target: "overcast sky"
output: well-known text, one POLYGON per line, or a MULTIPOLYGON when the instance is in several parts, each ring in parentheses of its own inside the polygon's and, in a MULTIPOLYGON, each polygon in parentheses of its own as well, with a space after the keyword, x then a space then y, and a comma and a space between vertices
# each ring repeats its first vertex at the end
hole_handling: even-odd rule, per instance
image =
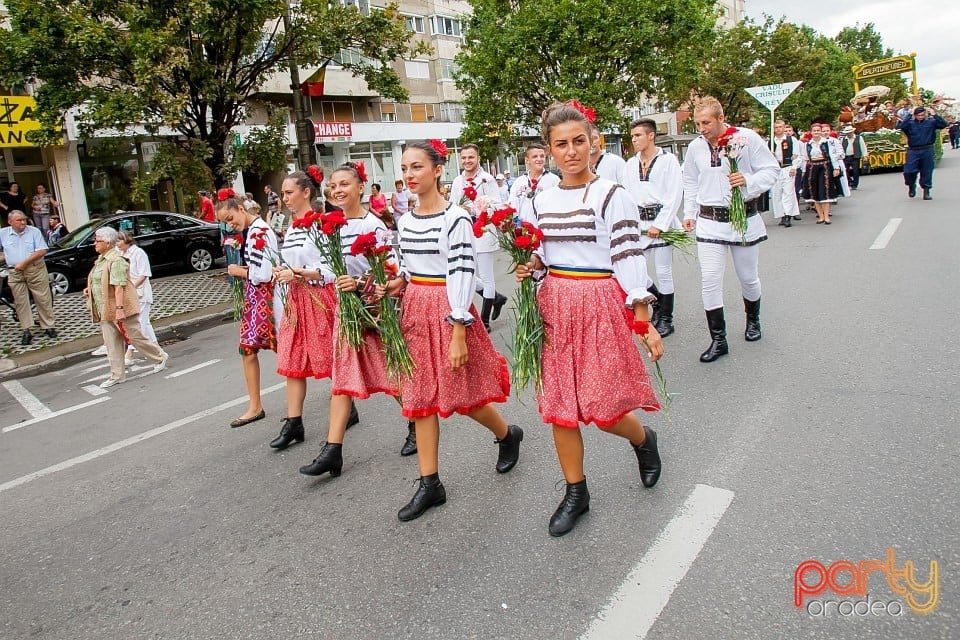
POLYGON ((960 100, 960 67, 956 62, 958 37, 955 31, 960 25, 960 3, 928 0, 911 0, 894 2, 887 0, 796 0, 787 3, 782 0, 745 0, 747 16, 759 21, 764 12, 776 18, 783 16, 790 22, 808 24, 824 35, 835 36, 843 27, 872 22, 883 38, 884 45, 893 49, 895 54, 917 53, 918 82, 921 86, 960 100))

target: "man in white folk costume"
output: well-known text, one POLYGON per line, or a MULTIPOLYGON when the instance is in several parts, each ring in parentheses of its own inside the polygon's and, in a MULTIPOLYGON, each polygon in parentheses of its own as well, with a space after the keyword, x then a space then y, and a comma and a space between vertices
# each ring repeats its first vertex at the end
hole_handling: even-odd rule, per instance
POLYGON ((673 333, 674 287, 672 268, 673 248, 660 237, 661 232, 670 229, 680 229, 677 212, 683 199, 683 187, 681 166, 675 155, 655 145, 657 131, 656 122, 645 117, 632 122, 630 126, 631 140, 635 155, 626 162, 623 185, 638 206, 641 229, 644 234, 640 241, 645 254, 652 257, 657 282, 647 289, 656 296, 651 321, 661 336, 665 337, 673 333))
POLYGON ((511 189, 508 203, 517 211, 517 215, 524 220, 533 219, 533 200, 538 194, 560 184, 560 178, 554 174, 546 171, 546 151, 544 146, 538 143, 533 143, 526 147, 524 154, 524 159, 527 172, 515 180, 511 189))
POLYGON ((796 191, 796 174, 801 171, 802 155, 799 142, 793 137, 786 133, 786 124, 781 120, 777 120, 774 124, 774 154, 780 166, 780 170, 772 194, 773 217, 780 220, 779 226, 791 227, 793 217, 800 215, 799 204, 796 191))
POLYGON ((751 342, 761 339, 760 314, 761 285, 758 271, 759 243, 767 239, 765 226, 757 208, 756 198, 773 187, 780 171, 779 164, 763 139, 750 129, 732 128, 724 122, 723 108, 715 98, 706 97, 695 107, 694 120, 701 135, 690 143, 683 167, 684 205, 684 230, 696 230, 702 282, 702 295, 711 341, 710 347, 700 355, 701 362, 711 362, 728 353, 723 305, 723 279, 727 250, 731 254, 741 289, 746 315, 745 339, 751 342), (734 188, 741 188, 746 211, 746 229, 742 232, 736 230, 731 222, 731 201, 734 188), (719 146, 729 129, 735 129, 726 147, 719 146), (738 170, 731 173, 729 156, 735 153, 738 170))
POLYGON ((624 177, 626 163, 620 156, 605 151, 602 142, 602 136, 597 126, 591 123, 590 165, 594 174, 622 185, 624 177))

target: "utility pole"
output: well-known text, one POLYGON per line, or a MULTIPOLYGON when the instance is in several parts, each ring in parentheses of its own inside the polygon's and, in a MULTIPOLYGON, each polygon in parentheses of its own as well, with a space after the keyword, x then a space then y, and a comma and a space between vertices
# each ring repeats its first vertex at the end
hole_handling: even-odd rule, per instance
MULTIPOLYGON (((299 71, 296 61, 291 57, 289 61, 293 112, 297 142, 297 156, 300 170, 316 162, 315 133, 312 121, 307 119, 304 101, 310 98, 302 95, 300 84, 299 71)), ((283 16, 284 28, 287 34, 291 33, 292 27, 290 16, 290 6, 288 1, 283 16)))

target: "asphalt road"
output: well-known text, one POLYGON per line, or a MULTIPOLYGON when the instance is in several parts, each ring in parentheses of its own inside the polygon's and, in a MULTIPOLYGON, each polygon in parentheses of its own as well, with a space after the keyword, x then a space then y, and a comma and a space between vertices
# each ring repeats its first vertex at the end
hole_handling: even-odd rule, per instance
MULTIPOLYGON (((960 529, 956 421, 958 410, 958 265, 960 152, 949 151, 936 173, 935 201, 908 200, 898 174, 866 176, 854 197, 838 205, 832 226, 814 225, 811 212, 789 230, 769 224, 770 241, 761 246, 763 341, 748 344, 742 340, 743 314, 731 264, 725 297, 732 354, 708 366, 696 361, 707 342, 695 261, 677 257, 677 333, 668 339, 664 369, 676 398, 669 416, 649 419, 659 431, 666 472, 655 490, 642 489, 631 450, 620 439, 585 430, 592 509, 565 539, 549 538, 546 522, 562 495, 552 440, 529 393, 504 405, 505 416, 527 429, 520 465, 504 477, 493 472, 496 448, 488 432, 460 417, 444 423, 440 466, 449 502, 412 523, 399 523, 395 513, 414 493, 415 460, 397 455, 406 428, 392 399, 377 397, 360 404, 362 423, 348 433, 342 477, 311 479, 297 473, 323 442, 329 384, 311 381, 306 416, 308 441, 279 454, 266 447, 284 413, 284 396, 272 355, 263 356, 266 420, 234 431, 226 424, 243 410, 244 389, 235 346, 236 326, 227 323, 170 346, 171 369, 92 395, 105 369, 99 359, 0 388, 0 638, 23 638, 591 638, 951 638, 960 636, 960 529), (895 552, 895 570, 867 574, 862 596, 827 591, 794 604, 794 571, 803 562, 886 560, 888 547, 895 552), (895 592, 906 560, 914 563, 916 582, 926 582, 936 561, 938 592, 895 592), (902 220, 884 248, 870 249, 892 218, 902 220)), ((501 319, 494 332, 504 353, 509 322, 501 319)), ((849 572, 836 571, 837 590, 851 589, 849 572)), ((815 586, 819 575, 808 570, 802 582, 815 586)))

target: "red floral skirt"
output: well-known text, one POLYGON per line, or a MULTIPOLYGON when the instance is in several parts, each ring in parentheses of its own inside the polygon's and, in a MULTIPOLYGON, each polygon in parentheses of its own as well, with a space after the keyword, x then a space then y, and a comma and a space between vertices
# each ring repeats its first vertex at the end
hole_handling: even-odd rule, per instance
POLYGON ((250 355, 264 349, 277 350, 277 344, 273 306, 274 286, 271 282, 254 285, 247 281, 245 289, 243 309, 241 315, 239 349, 241 355, 250 355))
POLYGON ((547 276, 537 297, 545 323, 546 339, 542 359, 543 390, 538 394, 540 412, 545 423, 574 428, 581 423, 611 426, 633 410, 657 411, 660 406, 632 332, 627 324, 624 305, 625 295, 615 279, 571 279, 547 276))
MULTIPOLYGON (((410 419, 437 414, 445 418, 455 413, 465 414, 494 402, 505 402, 511 392, 507 362, 494 346, 482 324, 478 321, 466 328, 466 343, 468 351, 468 363, 456 370, 451 369, 449 362, 449 350, 453 328, 445 319, 451 311, 445 286, 434 286, 411 284, 406 289, 403 302, 402 330, 415 366, 413 374, 402 382, 402 414, 410 419)), ((480 316, 472 305, 470 311, 476 317, 480 316)))
MULTIPOLYGON (((333 364, 332 393, 336 395, 347 395, 362 399, 367 398, 374 393, 384 393, 396 397, 400 392, 397 382, 390 379, 387 373, 385 356, 380 336, 376 332, 365 331, 363 344, 357 349, 353 349, 344 341, 334 347, 335 354, 333 364)), ((334 332, 334 336, 339 330, 339 317, 334 332)))
POLYGON ((333 285, 316 286, 294 281, 289 286, 286 297, 286 304, 280 326, 277 352, 278 374, 292 378, 325 378, 331 376, 334 344, 334 323, 337 301, 333 285))

